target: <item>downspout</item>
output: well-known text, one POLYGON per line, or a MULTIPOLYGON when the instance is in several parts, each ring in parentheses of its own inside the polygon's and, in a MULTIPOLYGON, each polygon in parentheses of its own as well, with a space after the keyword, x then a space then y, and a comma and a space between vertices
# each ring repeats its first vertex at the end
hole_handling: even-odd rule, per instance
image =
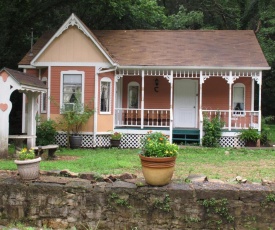
POLYGON ((97 126, 98 112, 97 108, 98 110, 98 73, 99 73, 101 68, 96 68, 95 77, 95 92, 94 99, 95 97, 94 102, 94 123, 93 140, 93 147, 96 147, 96 142, 97 126))
POLYGON ((145 128, 144 127, 144 86, 145 88, 144 83, 144 70, 142 70, 142 77, 141 75, 142 79, 142 93, 141 97, 142 95, 141 100, 141 129, 145 128))
POLYGON ((255 98, 254 99, 255 95, 255 91, 254 93, 255 89, 255 81, 252 77, 251 80, 252 78, 251 87, 251 111, 254 112, 254 100, 255 98))
POLYGON ((255 115, 254 111, 254 107, 255 91, 255 81, 251 76, 251 107, 250 112, 251 110, 250 115, 250 125, 254 124, 253 120, 255 115))
MULTIPOLYGON (((51 66, 48 66, 48 77, 47 81, 48 85, 48 93, 47 97, 50 98, 51 94, 51 66)), ((48 98, 47 103, 47 120, 51 119, 50 118, 50 101, 48 98)))
POLYGON ((200 139, 200 145, 202 145, 203 131, 203 122, 202 107, 202 86, 203 80, 202 71, 200 71, 200 90, 199 105, 199 123, 200 139))
POLYGON ((258 122, 258 130, 260 133, 261 129, 261 119, 262 121, 261 116, 262 116, 261 111, 261 99, 262 83, 262 71, 260 71, 258 80, 259 88, 259 107, 258 122))
POLYGON ((171 70, 170 81, 170 131, 169 129, 170 133, 170 143, 172 143, 173 135, 173 70, 171 70))
POLYGON ((231 131, 231 126, 232 112, 231 114, 232 110, 232 86, 233 82, 232 75, 232 71, 230 71, 229 78, 229 82, 228 80, 229 84, 229 113, 228 120, 229 118, 228 123, 228 130, 231 131))
MULTIPOLYGON (((21 131, 22 133, 26 133, 26 94, 23 93, 22 104, 22 124, 21 131)), ((26 73, 26 69, 24 69, 23 72, 26 73)))
MULTIPOLYGON (((41 113, 41 94, 39 94, 38 99, 38 111, 37 113, 40 117, 41 113)), ((41 80, 41 68, 39 68, 39 80, 41 80)))

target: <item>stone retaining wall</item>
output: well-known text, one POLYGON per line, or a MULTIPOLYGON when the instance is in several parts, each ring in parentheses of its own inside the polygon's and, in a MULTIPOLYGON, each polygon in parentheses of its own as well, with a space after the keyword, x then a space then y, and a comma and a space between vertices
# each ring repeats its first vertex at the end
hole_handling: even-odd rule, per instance
POLYGON ((81 229, 141 230, 191 229, 275 229, 275 186, 270 186, 238 184, 234 185, 207 182, 199 183, 192 183, 172 184, 162 187, 156 187, 144 186, 142 182, 132 183, 120 181, 109 183, 104 182, 93 184, 88 180, 76 179, 68 179, 56 178, 52 181, 45 179, 30 183, 24 183, 15 176, 0 179, 0 225, 6 225, 13 221, 25 222, 32 226, 45 226, 55 229, 64 229, 74 227, 81 229))

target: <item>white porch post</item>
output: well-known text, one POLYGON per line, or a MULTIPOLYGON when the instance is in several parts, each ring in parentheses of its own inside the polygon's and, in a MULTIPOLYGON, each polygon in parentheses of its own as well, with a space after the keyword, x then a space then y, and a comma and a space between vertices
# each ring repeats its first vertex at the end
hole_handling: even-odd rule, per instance
POLYGON ((255 92, 254 93, 255 89, 255 81, 252 77, 251 88, 251 111, 255 112, 254 111, 254 106, 255 92))
POLYGON ((98 78, 99 78, 98 76, 99 68, 96 68, 95 75, 95 85, 94 102, 94 122, 93 139, 93 146, 96 147, 96 141, 97 127, 98 111, 98 87, 99 89, 98 82, 98 78))
POLYGON ((261 99, 262 83, 262 71, 259 72, 259 77, 256 79, 258 84, 259 84, 259 107, 258 122, 258 131, 261 131, 261 115, 262 117, 261 110, 261 99))
POLYGON ((202 76, 202 71, 200 71, 200 83, 199 81, 200 86, 199 103, 199 122, 200 138, 200 145, 202 145, 203 131, 203 121, 202 106, 202 84, 204 83, 203 74, 202 76))
MULTIPOLYGON (((39 93, 29 92, 26 93, 27 99, 27 106, 28 120, 27 125, 28 123, 27 130, 27 135, 37 136, 36 135, 36 115, 38 111, 38 106, 37 99, 39 95, 39 93)), ((35 146, 36 141, 36 137, 34 137, 27 140, 27 147, 30 148, 35 146)))
POLYGON ((142 83, 141 92, 142 93, 141 96, 141 129, 145 128, 144 127, 144 70, 142 70, 142 76, 141 74, 142 79, 142 83))
MULTIPOLYGON (((228 123, 228 130, 231 131, 231 122, 232 116, 231 112, 232 108, 232 87, 233 81, 229 80, 228 79, 229 87, 229 113, 228 120, 229 118, 228 123)), ((232 71, 230 71, 229 78, 232 79, 232 71)))
POLYGON ((172 143, 173 129, 173 70, 171 70, 170 78, 169 83, 170 81, 170 143, 172 143))
POLYGON ((229 85, 229 108, 228 125, 228 130, 231 131, 231 127, 232 111, 232 84, 233 84, 235 80, 239 78, 238 76, 234 76, 232 75, 232 71, 229 71, 229 75, 226 75, 222 77, 222 78, 226 80, 229 85))
POLYGON ((50 108, 50 104, 51 102, 49 98, 51 97, 51 66, 48 66, 48 77, 47 82, 48 86, 47 84, 48 88, 47 93, 48 93, 47 96, 47 117, 48 121, 50 119, 50 115, 51 111, 50 108))

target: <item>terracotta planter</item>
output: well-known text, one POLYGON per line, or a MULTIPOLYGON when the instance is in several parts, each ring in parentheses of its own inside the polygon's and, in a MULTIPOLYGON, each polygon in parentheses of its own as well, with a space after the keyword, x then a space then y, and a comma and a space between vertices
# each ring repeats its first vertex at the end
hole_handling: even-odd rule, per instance
POLYGON ((16 160, 14 161, 17 166, 18 172, 21 179, 26 180, 33 180, 38 178, 39 176, 39 169, 41 158, 41 157, 37 158, 28 160, 16 160))
POLYGON ((110 143, 111 141, 111 147, 119 147, 120 145, 120 140, 112 140, 111 138, 110 143))
POLYGON ((175 163, 176 157, 165 157, 161 158, 153 157, 147 157, 140 155, 139 155, 141 162, 142 166, 142 170, 146 183, 156 186, 162 186, 170 183, 171 180, 174 172, 175 167, 175 163))

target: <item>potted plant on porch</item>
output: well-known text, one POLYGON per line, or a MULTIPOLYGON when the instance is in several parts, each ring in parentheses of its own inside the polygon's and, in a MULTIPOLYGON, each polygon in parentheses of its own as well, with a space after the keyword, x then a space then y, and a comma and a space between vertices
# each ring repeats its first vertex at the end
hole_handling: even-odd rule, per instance
POLYGON ((167 184, 171 181, 174 171, 175 167, 175 163, 179 148, 178 145, 170 143, 167 136, 160 132, 153 132, 149 131, 145 136, 143 140, 141 153, 139 155, 141 162, 142 166, 142 170, 146 183, 156 186, 162 186, 167 184))
POLYGON ((92 108, 91 109, 89 104, 84 104, 84 105, 80 102, 77 98, 69 109, 65 106, 64 105, 61 109, 62 118, 58 122, 61 129, 67 133, 67 147, 69 147, 73 149, 80 148, 81 146, 83 137, 80 134, 81 127, 86 123, 87 123, 90 117, 94 114, 94 110, 92 108))
POLYGON ((39 169, 41 158, 41 157, 36 158, 36 156, 33 149, 22 148, 20 152, 19 153, 19 160, 16 160, 14 161, 17 166, 18 172, 21 179, 28 180, 33 180, 39 177, 39 169))
POLYGON ((118 132, 115 132, 111 134, 110 141, 111 147, 118 147, 120 146, 120 142, 122 137, 122 134, 118 132))
POLYGON ((248 147, 256 147, 258 139, 259 141, 261 137, 261 136, 256 129, 254 129, 250 127, 247 129, 243 129, 240 134, 239 137, 239 138, 245 142, 245 146, 248 147))

